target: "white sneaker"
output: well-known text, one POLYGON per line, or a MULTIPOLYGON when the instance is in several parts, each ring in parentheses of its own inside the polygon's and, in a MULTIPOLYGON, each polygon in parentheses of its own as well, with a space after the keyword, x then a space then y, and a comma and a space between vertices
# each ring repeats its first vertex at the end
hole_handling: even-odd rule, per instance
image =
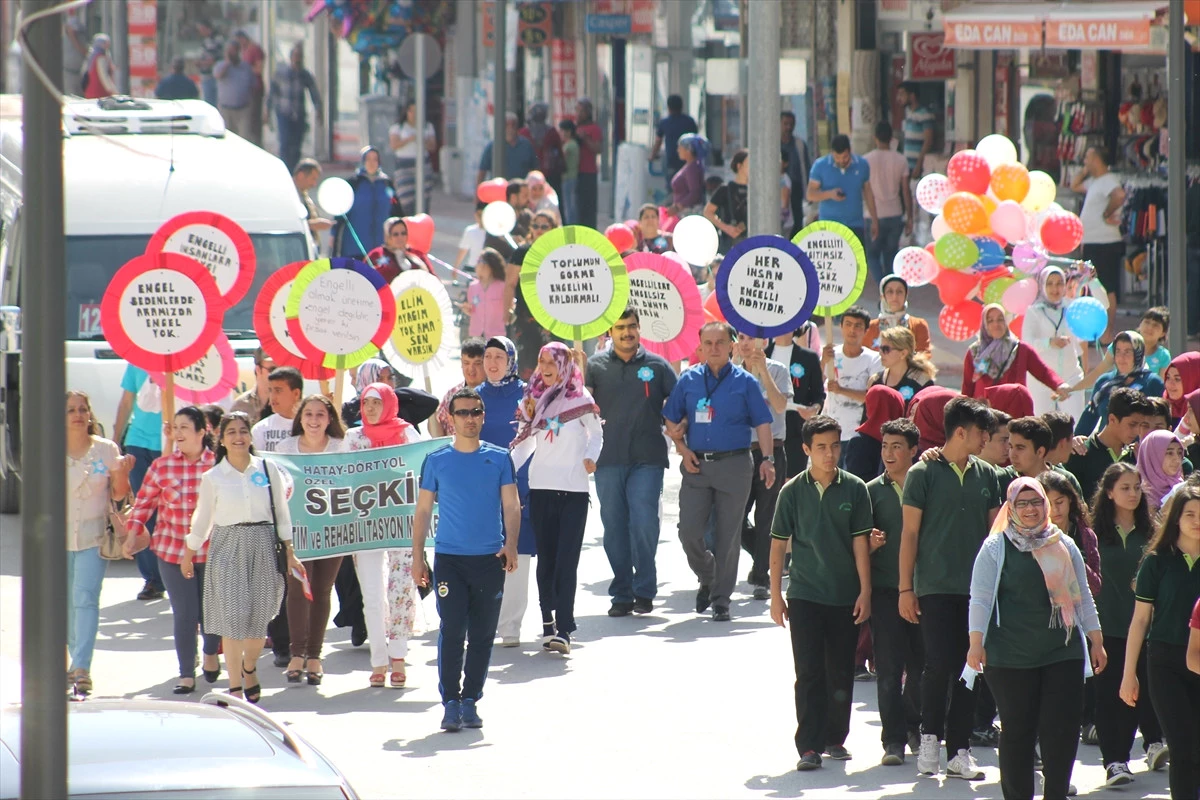
POLYGON ((938 736, 930 734, 922 734, 917 761, 918 773, 922 775, 932 776, 938 774, 940 767, 940 757, 941 749, 938 736))
POLYGON ((1161 742, 1157 742, 1149 745, 1146 755, 1146 760, 1148 767, 1151 771, 1158 771, 1167 766, 1169 759, 1169 750, 1166 744, 1161 742))
MULTIPOLYGON (((1077 797, 1078 791, 1076 787, 1073 783, 1069 783, 1066 793, 1066 797, 1077 797)), ((1046 780, 1043 773, 1040 777, 1042 790, 1042 794, 1045 795, 1045 786, 1046 780)))
POLYGON ((503 637, 501 640, 501 646, 508 648, 520 647, 520 641, 518 637, 503 637))
POLYGON ((1126 785, 1133 782, 1134 780, 1127 764, 1118 762, 1114 762, 1106 765, 1106 786, 1113 787, 1126 785))
POLYGON ((984 774, 977 766, 969 750, 960 749, 955 757, 949 760, 946 770, 946 776, 968 780, 980 780, 984 778, 984 774))

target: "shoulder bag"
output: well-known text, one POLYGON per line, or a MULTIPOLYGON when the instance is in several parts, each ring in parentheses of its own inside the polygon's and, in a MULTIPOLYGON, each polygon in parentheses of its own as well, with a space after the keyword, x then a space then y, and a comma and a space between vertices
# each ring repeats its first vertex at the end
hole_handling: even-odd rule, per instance
POLYGON ((101 536, 99 544, 99 553, 102 559, 113 561, 125 559, 123 547, 127 533, 127 524, 132 508, 132 499, 129 495, 118 500, 109 499, 108 513, 106 519, 105 529, 101 536))
POLYGON ((274 504, 272 483, 267 462, 264 460, 263 467, 268 493, 271 515, 275 560, 277 571, 286 579, 288 572, 287 549, 285 544, 278 536, 276 513, 274 504))

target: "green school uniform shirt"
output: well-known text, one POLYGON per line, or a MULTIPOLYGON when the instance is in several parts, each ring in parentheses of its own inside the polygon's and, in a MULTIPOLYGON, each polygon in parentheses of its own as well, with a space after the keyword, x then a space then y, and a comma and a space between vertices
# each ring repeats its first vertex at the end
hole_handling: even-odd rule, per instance
POLYGON ((866 484, 871 499, 874 527, 884 532, 886 537, 885 544, 871 555, 872 588, 899 589, 899 554, 903 525, 902 501, 903 487, 889 478, 885 473, 866 484))
POLYGON ((1148 533, 1135 529, 1128 532, 1119 532, 1115 542, 1108 542, 1098 538, 1098 549, 1100 558, 1102 583, 1101 590, 1095 600, 1104 635, 1119 638, 1126 638, 1135 607, 1134 584, 1144 551, 1149 539, 1148 533))
POLYGON ((1197 562, 1181 552, 1176 550, 1168 554, 1147 553, 1138 571, 1135 594, 1137 600, 1150 603, 1155 607, 1149 634, 1149 640, 1177 646, 1186 646, 1189 638, 1189 621, 1192 609, 1200 595, 1200 567, 1197 562))
POLYGON ((1052 608, 1043 573, 1033 554, 1021 552, 1004 536, 1005 555, 994 610, 990 620, 986 642, 987 665, 991 667, 1030 669, 1083 657, 1077 631, 1050 626, 1052 608))

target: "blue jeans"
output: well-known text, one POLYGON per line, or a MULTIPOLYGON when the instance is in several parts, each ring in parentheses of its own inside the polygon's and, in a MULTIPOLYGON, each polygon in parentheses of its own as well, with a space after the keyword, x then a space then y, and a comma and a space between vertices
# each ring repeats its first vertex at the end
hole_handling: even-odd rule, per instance
POLYGON ((308 129, 307 118, 294 119, 276 112, 276 127, 279 143, 279 155, 291 174, 301 159, 301 152, 305 135, 308 129))
POLYGON ((67 552, 67 584, 71 592, 71 606, 68 615, 67 637, 71 668, 90 670, 99 624, 99 597, 108 562, 100 557, 98 546, 83 550, 67 552))
POLYGON ((217 82, 215 77, 211 73, 201 76, 201 98, 205 102, 215 107, 217 106, 217 82))
POLYGON ((608 591, 615 602, 632 603, 635 598, 654 599, 657 592, 657 580, 655 558, 660 529, 659 502, 662 493, 664 468, 649 465, 599 466, 595 473, 596 489, 604 532, 604 548, 614 575, 608 591))
POLYGON ((499 560, 494 555, 468 556, 436 553, 433 567, 437 609, 440 619, 438 642, 439 691, 443 701, 481 698, 486 679, 503 596, 505 573, 499 560))
POLYGON ((576 193, 577 179, 570 179, 564 178, 562 181, 562 191, 559 199, 562 222, 563 225, 576 224, 577 206, 577 197, 576 193))
MULTIPOLYGON (((130 480, 132 491, 136 494, 140 489, 146 473, 153 461, 160 456, 161 452, 134 446, 125 447, 126 453, 135 456, 135 463, 130 472, 130 480)), ((143 580, 151 584, 160 591, 165 591, 164 584, 160 575, 157 558, 149 547, 136 554, 135 561, 143 580)), ((152 515, 145 526, 146 534, 153 534, 157 515, 152 515)))
POLYGON ((864 242, 869 273, 873 280, 877 283, 884 275, 893 273, 892 265, 899 248, 899 240, 904 229, 904 218, 900 216, 879 218, 879 237, 871 239, 868 235, 864 242))

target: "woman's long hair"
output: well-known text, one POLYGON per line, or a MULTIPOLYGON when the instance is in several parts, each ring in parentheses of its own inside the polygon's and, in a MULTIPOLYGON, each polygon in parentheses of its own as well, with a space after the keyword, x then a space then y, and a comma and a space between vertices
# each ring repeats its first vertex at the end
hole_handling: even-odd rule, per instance
POLYGON ((326 396, 319 394, 312 394, 302 399, 294 418, 291 432, 291 436, 302 436, 304 432, 301 420, 305 407, 312 402, 318 402, 325 407, 329 420, 325 432, 332 439, 342 439, 345 435, 345 430, 340 417, 335 410, 333 403, 326 396))
MULTIPOLYGON (((223 438, 226 431, 230 424, 236 421, 241 421, 246 425, 248 430, 253 428, 248 415, 243 412, 230 412, 221 419, 217 434, 216 455, 215 465, 220 463, 227 457, 227 451, 223 443, 223 438)), ((252 456, 257 454, 252 441, 248 451, 252 456)))
POLYGON ((920 372, 927 376, 931 382, 936 378, 937 369, 929 357, 917 351, 914 334, 909 328, 902 326, 896 326, 887 329, 880 334, 881 338, 896 348, 909 351, 906 361, 906 370, 920 372))
MULTIPOLYGON (((1120 540, 1116 520, 1116 505, 1108 494, 1123 476, 1132 475, 1140 481, 1140 475, 1133 465, 1123 462, 1118 462, 1109 466, 1104 473, 1093 497, 1092 504, 1092 527, 1100 542, 1106 544, 1118 544, 1120 540)), ((1138 505, 1134 512, 1135 528, 1149 534, 1152 529, 1148 502, 1144 491, 1138 505)))
POLYGON ((69 390, 65 393, 67 402, 73 397, 79 398, 83 400, 88 411, 89 418, 87 432, 91 436, 97 436, 100 432, 92 408, 89 395, 85 392, 77 390, 69 390))
POLYGON ((1067 533, 1079 543, 1082 530, 1090 528, 1087 508, 1079 494, 1064 474, 1054 470, 1047 470, 1038 475, 1038 480, 1047 491, 1053 491, 1068 497, 1070 507, 1068 515, 1071 529, 1067 533))
POLYGON ((177 418, 182 416, 188 419, 193 425, 195 430, 202 435, 202 445, 203 449, 209 450, 213 449, 213 443, 208 431, 208 417, 202 409, 194 405, 190 405, 181 408, 176 411, 174 416, 177 418))
POLYGON ((1187 503, 1191 501, 1200 501, 1200 488, 1185 484, 1176 491, 1162 513, 1161 522, 1147 546, 1146 554, 1153 552, 1162 556, 1167 556, 1177 549, 1180 536, 1180 519, 1187 503))

